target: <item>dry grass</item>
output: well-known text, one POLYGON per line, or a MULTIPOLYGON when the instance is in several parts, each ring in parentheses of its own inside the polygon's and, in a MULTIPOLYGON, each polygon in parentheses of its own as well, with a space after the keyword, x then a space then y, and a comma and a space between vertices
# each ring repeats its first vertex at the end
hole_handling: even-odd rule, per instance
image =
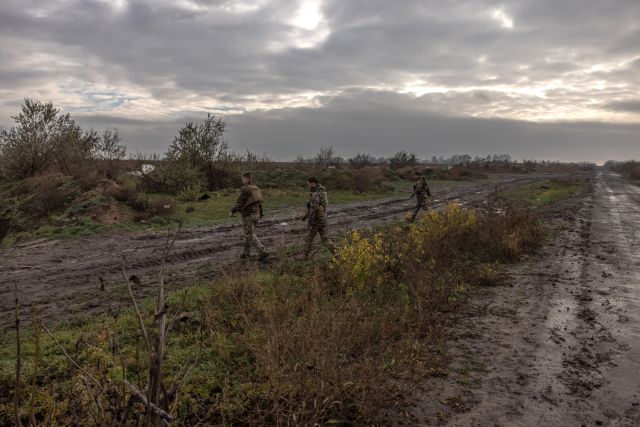
MULTIPOLYGON (((170 408, 182 425, 306 425, 384 423, 389 409, 402 400, 403 390, 418 380, 443 372, 447 362, 444 347, 448 314, 464 303, 473 285, 492 285, 503 279, 497 262, 512 260, 535 247, 541 236, 537 219, 525 211, 479 212, 452 205, 442 212, 429 211, 414 225, 398 225, 373 234, 350 233, 341 243, 333 260, 314 264, 299 264, 283 254, 268 271, 252 269, 229 273, 215 282, 190 290, 188 294, 168 298, 169 311, 185 310, 185 320, 175 325, 175 335, 168 340, 164 370, 169 382, 199 354, 198 361, 170 408)), ((133 384, 148 364, 137 356, 141 341, 136 314, 128 312, 113 318, 106 317, 57 331, 61 343, 82 365, 83 369, 105 385, 124 375, 133 384), (105 330, 118 339, 124 371, 108 368, 114 339, 105 339, 105 330)), ((88 398, 81 372, 64 363, 50 342, 43 339, 36 416, 41 421, 50 416, 58 423, 71 422, 95 426, 97 412, 88 398), (47 402, 46 395, 60 396, 55 407, 47 402)), ((12 371, 0 365, 0 382, 5 390, 12 389, 12 371)), ((32 370, 31 349, 23 348, 25 377, 29 378, 32 370)), ((0 424, 13 414, 10 404, 0 408, 0 424)), ((153 309, 153 301, 140 307, 143 315, 153 309)))

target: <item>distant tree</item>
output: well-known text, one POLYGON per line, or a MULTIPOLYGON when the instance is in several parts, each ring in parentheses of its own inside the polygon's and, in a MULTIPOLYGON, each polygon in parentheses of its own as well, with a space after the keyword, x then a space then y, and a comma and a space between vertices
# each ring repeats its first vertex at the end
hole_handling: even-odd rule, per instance
POLYGON ((494 154, 492 160, 495 162, 510 163, 511 161, 511 155, 507 154, 494 154))
POLYGON ((174 139, 168 149, 167 154, 168 159, 180 162, 184 161, 192 167, 199 168, 204 171, 207 177, 210 187, 213 188, 215 182, 219 180, 220 171, 215 166, 217 162, 226 161, 230 159, 230 154, 228 144, 223 138, 226 126, 226 122, 222 119, 208 114, 203 123, 199 124, 189 121, 179 130, 179 134, 174 139))
POLYGON ((405 151, 401 151, 394 154, 389 160, 389 162, 392 168, 400 168, 400 167, 416 165, 418 162, 417 156, 413 153, 408 153, 405 151))
POLYGON ((64 172, 69 173, 76 167, 94 156, 98 139, 93 131, 85 132, 71 119, 69 114, 61 114, 59 109, 55 108, 51 102, 43 103, 37 100, 26 98, 18 115, 11 117, 17 124, 8 131, 4 129, 0 131, 0 174, 7 178, 17 180, 36 175, 54 166, 64 172))
POLYGON ((357 168, 361 168, 365 166, 371 165, 375 162, 371 155, 362 153, 358 153, 353 157, 348 160, 349 164, 353 167, 357 168))
POLYGON ((174 137, 174 141, 170 145, 167 152, 167 157, 174 160, 186 160, 193 166, 209 165, 216 161, 225 160, 229 154, 228 145, 223 136, 226 126, 226 122, 222 119, 209 114, 202 124, 198 124, 191 121, 187 122, 179 131, 178 136, 174 137))
POLYGON ((317 153, 314 159, 317 164, 322 165, 326 167, 335 163, 338 162, 338 158, 335 154, 334 146, 321 146, 319 153, 317 153))

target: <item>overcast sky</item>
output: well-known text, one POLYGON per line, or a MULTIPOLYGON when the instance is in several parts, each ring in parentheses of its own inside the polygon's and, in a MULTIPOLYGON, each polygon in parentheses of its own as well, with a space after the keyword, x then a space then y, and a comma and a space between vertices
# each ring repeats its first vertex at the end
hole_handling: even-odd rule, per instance
POLYGON ((421 0, 417 1, 329 0, 2 0, 0 7, 0 126, 8 127, 24 96, 50 101, 89 128, 119 127, 130 150, 162 153, 185 120, 206 118, 207 112, 224 115, 228 122, 228 139, 233 149, 265 152, 278 160, 316 153, 321 145, 334 145, 339 153, 346 156, 361 152, 387 156, 403 148, 420 156, 506 152, 518 158, 603 161, 612 158, 640 158, 640 0, 421 0))

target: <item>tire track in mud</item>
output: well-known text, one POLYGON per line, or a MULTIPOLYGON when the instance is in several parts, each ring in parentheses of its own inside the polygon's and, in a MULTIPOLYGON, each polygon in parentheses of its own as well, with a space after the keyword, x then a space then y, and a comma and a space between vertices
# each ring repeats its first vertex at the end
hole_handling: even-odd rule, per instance
POLYGON ((595 178, 589 193, 564 209, 574 212, 574 218, 541 253, 524 263, 511 268, 511 279, 508 286, 486 289, 473 303, 469 316, 458 330, 463 337, 454 344, 454 353, 471 353, 480 368, 464 380, 476 386, 463 387, 451 380, 428 382, 418 405, 414 410, 422 425, 481 426, 640 426, 640 262, 640 220, 639 187, 618 175, 601 172, 595 178), (463 413, 439 402, 457 398, 463 413))
MULTIPOLYGON (((62 319, 115 309, 124 302, 121 272, 121 256, 126 255, 129 274, 136 274, 144 283, 136 288, 137 296, 144 296, 152 290, 153 277, 157 270, 166 237, 165 233, 150 233, 99 235, 70 240, 50 241, 36 241, 0 251, 0 330, 9 326, 13 307, 13 286, 18 283, 22 305, 27 307, 34 303, 47 318, 62 319), (111 291, 106 294, 99 292, 99 277, 111 291)), ((243 248, 241 226, 236 223, 210 227, 201 227, 182 230, 168 261, 168 270, 176 277, 181 277, 182 287, 200 278, 213 276, 211 268, 232 265, 243 248)), ((332 234, 336 236, 351 228, 367 228, 399 219, 412 208, 414 201, 407 198, 382 200, 330 207, 329 218, 332 234)), ((295 222, 285 216, 262 220, 257 229, 258 236, 268 248, 299 244, 306 229, 302 222, 295 222)), ((450 186, 434 184, 432 189, 437 198, 436 207, 455 200, 470 206, 480 206, 495 189, 496 183, 471 183, 450 186)), ((499 176, 497 185, 501 191, 549 177, 548 176, 499 176)))

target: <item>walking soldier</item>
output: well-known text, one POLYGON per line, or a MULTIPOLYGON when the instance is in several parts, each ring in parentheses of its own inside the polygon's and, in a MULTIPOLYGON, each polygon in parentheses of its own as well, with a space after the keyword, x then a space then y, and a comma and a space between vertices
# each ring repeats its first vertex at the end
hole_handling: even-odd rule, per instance
POLYGON ((260 190, 253 182, 251 173, 245 172, 242 176, 242 181, 243 185, 240 190, 240 194, 237 199, 236 203, 232 209, 230 216, 233 216, 236 212, 240 212, 242 216, 242 223, 245 237, 244 250, 240 258, 249 258, 252 246, 258 251, 258 257, 261 261, 267 257, 267 253, 255 233, 255 230, 258 222, 263 216, 263 198, 260 190))
POLYGON ((416 197, 416 207, 415 207, 410 221, 414 222, 421 208, 422 209, 426 209, 426 201, 427 197, 431 198, 431 193, 427 183, 426 179, 420 172, 416 171, 415 174, 415 183, 413 186, 413 193, 411 197, 416 197))
POLYGON ((307 259, 312 249, 313 240, 318 233, 322 242, 332 253, 334 250, 334 246, 328 235, 327 224, 327 218, 328 200, 326 190, 324 186, 320 185, 315 177, 311 177, 307 180, 306 185, 310 189, 309 200, 307 207, 307 213, 301 220, 308 220, 308 232, 305 238, 305 251, 304 255, 307 259))

